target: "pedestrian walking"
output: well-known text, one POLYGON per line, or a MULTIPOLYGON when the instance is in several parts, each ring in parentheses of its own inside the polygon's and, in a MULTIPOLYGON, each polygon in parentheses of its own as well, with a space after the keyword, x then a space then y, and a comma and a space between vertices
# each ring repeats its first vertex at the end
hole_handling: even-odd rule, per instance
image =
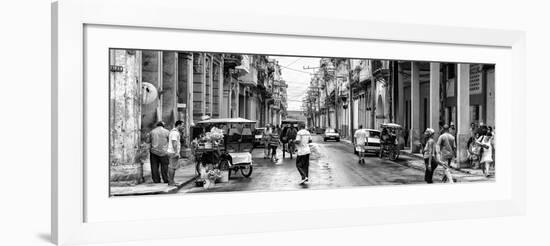
POLYGON ((168 176, 169 180, 168 185, 173 186, 177 185, 174 180, 175 176, 175 172, 179 167, 179 162, 181 147, 181 133, 184 129, 183 121, 179 120, 175 122, 175 127, 170 131, 169 136, 169 142, 167 150, 169 157, 168 176))
POLYGON ((474 132, 472 136, 469 139, 467 143, 468 156, 469 166, 475 169, 479 168, 480 160, 481 146, 476 142, 481 141, 481 139, 480 135, 476 132, 474 132))
POLYGON ((492 136, 491 135, 491 140, 492 156, 493 162, 492 160, 492 165, 494 168, 495 164, 495 153, 496 149, 495 144, 495 137, 496 137, 494 128, 490 126, 488 126, 488 132, 490 132, 492 136))
POLYGON ((290 127, 286 124, 285 123, 282 127, 281 131, 279 135, 281 144, 282 144, 282 148, 283 160, 285 157, 285 153, 287 148, 288 140, 287 136, 287 132, 289 128, 290 127))
POLYGON ((481 163, 483 166, 483 172, 486 177, 490 176, 489 170, 490 172, 490 167, 493 161, 493 151, 492 138, 492 134, 491 132, 487 132, 485 136, 483 136, 481 140, 477 143, 480 144, 483 149, 481 155, 481 163))
POLYGON ((295 142, 297 150, 296 166, 301 178, 300 184, 304 184, 304 183, 309 181, 309 158, 311 151, 309 145, 311 141, 311 136, 310 132, 305 129, 305 125, 300 124, 300 129, 297 133, 295 142))
POLYGON ((151 144, 150 153, 150 159, 151 173, 152 179, 154 183, 161 183, 161 176, 164 183, 169 183, 168 172, 169 158, 167 153, 168 145, 169 131, 165 128, 164 122, 161 121, 156 124, 156 126, 150 133, 150 140, 151 144))
POLYGON ((270 152, 269 143, 272 130, 271 126, 268 124, 267 123, 265 131, 263 132, 263 136, 262 136, 264 143, 264 159, 266 159, 270 158, 270 152))
POLYGON ((438 165, 438 163, 436 159, 435 160, 436 154, 435 141, 433 138, 435 132, 436 131, 431 128, 427 128, 424 134, 427 140, 423 150, 423 154, 425 165, 425 181, 428 183, 433 183, 433 174, 438 165))
POLYGON ((438 159, 441 164, 445 170, 445 175, 443 178, 443 182, 447 181, 453 183, 454 181, 450 171, 451 167, 451 163, 456 154, 456 148, 455 139, 453 135, 449 131, 449 126, 444 124, 443 129, 443 133, 439 137, 436 146, 436 154, 438 155, 438 159))
POLYGON ((450 133, 456 140, 456 134, 457 132, 454 122, 450 122, 449 134, 450 133))
POLYGON ((291 160, 295 151, 294 140, 295 140, 297 135, 297 131, 295 127, 291 125, 286 129, 284 138, 286 143, 283 142, 283 159, 285 156, 285 144, 286 146, 286 150, 289 152, 291 160))
POLYGON ((355 131, 354 135, 356 150, 358 154, 358 163, 364 163, 364 156, 366 152, 367 134, 367 132, 363 129, 362 125, 359 125, 359 129, 355 131))
POLYGON ((272 162, 276 162, 278 161, 277 156, 277 149, 280 144, 281 146, 281 143, 279 135, 279 131, 276 129, 272 131, 270 135, 269 146, 271 154, 270 159, 272 162))

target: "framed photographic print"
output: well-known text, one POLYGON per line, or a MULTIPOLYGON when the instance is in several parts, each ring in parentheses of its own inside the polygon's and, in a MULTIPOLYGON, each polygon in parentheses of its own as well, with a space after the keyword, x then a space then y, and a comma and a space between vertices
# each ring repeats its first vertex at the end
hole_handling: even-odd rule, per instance
POLYGON ((185 4, 175 1, 133 1, 129 12, 124 2, 63 0, 53 3, 52 92, 53 103, 52 234, 57 244, 71 244, 367 225, 374 224, 523 214, 524 210, 524 84, 524 33, 513 31, 289 17, 242 13, 226 19, 209 9, 186 10, 185 4), (164 14, 150 16, 151 11, 164 14))

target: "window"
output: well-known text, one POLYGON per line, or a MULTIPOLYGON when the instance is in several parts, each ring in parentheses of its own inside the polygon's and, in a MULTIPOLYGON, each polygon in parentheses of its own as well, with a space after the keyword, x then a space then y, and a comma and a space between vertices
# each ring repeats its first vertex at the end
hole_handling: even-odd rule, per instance
POLYGON ((381 133, 377 131, 369 131, 369 133, 368 137, 371 138, 375 138, 379 139, 380 137, 380 135, 381 133))

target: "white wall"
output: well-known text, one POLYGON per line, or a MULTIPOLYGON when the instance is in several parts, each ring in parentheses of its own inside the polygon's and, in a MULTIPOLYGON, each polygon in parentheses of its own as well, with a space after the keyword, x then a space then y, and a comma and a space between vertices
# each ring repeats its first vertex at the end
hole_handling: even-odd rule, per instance
MULTIPOLYGON (((0 11, 3 54, 1 61, 3 96, 0 97, 3 115, 1 123, 2 135, 2 156, 3 172, 1 182, 2 205, 0 211, 2 230, 0 241, 2 245, 50 245, 47 241, 50 229, 50 103, 50 35, 49 31, 50 1, 42 0, 5 1, 0 11)), ((367 19, 383 21, 527 30, 527 82, 529 87, 527 119, 534 123, 550 123, 546 108, 549 89, 547 81, 546 67, 550 41, 547 24, 550 19, 543 1, 486 1, 470 0, 452 1, 445 3, 435 0, 396 0, 389 3, 385 1, 311 1, 279 0, 266 6, 255 1, 220 1, 216 4, 205 1, 188 1, 190 9, 199 5, 218 10, 226 10, 228 18, 234 11, 256 12, 260 10, 275 14, 308 16, 334 18, 338 16, 348 19, 367 19)), ((547 158, 539 153, 545 153, 549 131, 543 130, 528 135, 528 151, 532 154, 526 163, 516 163, 528 166, 527 216, 393 225, 386 225, 358 228, 348 228, 214 237, 209 239, 195 238, 180 241, 174 240, 109 245, 327 245, 344 245, 348 244, 371 245, 523 245, 549 245, 547 231, 550 212, 547 175, 550 171, 547 158)))

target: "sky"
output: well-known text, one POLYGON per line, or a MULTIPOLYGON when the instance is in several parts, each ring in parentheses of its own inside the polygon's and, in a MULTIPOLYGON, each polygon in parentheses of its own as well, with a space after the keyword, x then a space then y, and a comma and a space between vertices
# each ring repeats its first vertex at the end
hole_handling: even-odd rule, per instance
POLYGON ((318 70, 316 69, 302 69, 305 67, 319 67, 320 58, 302 57, 280 56, 269 56, 269 58, 278 59, 282 74, 282 78, 288 83, 287 94, 288 110, 292 111, 301 110, 302 103, 302 99, 305 95, 311 79, 311 74, 318 70))

